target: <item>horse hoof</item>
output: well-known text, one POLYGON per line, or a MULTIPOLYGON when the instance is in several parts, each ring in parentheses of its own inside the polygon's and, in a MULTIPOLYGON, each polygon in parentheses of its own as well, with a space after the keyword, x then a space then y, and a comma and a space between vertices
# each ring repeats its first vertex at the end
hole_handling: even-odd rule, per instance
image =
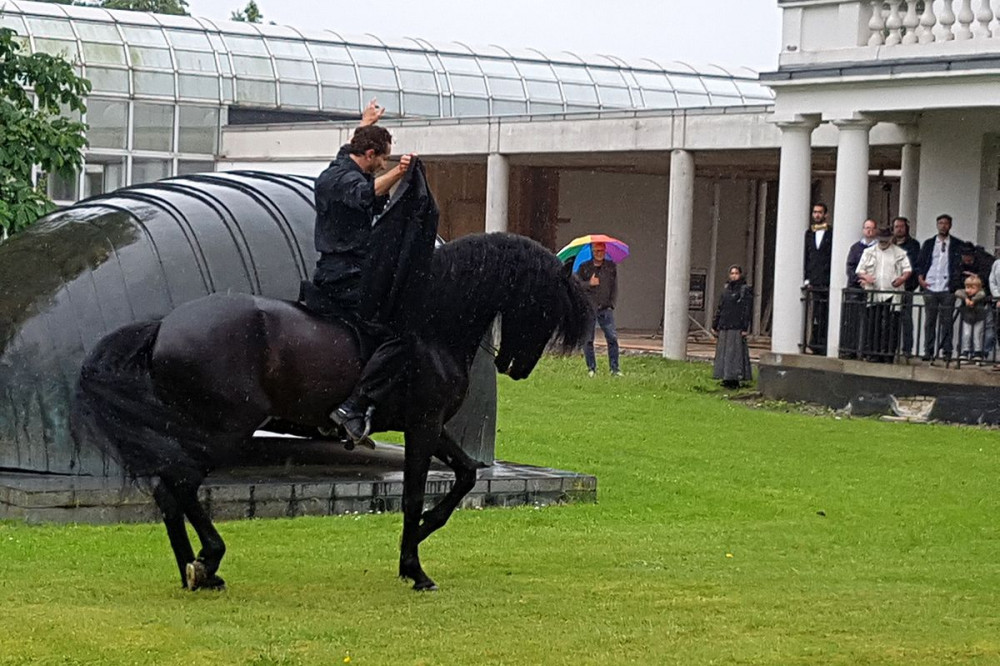
POLYGON ((186 568, 187 588, 193 592, 204 585, 208 578, 207 571, 203 563, 199 561, 195 561, 187 564, 186 568))
POLYGON ((414 583, 413 590, 423 592, 427 592, 438 591, 438 587, 432 580, 422 581, 423 582, 414 583))

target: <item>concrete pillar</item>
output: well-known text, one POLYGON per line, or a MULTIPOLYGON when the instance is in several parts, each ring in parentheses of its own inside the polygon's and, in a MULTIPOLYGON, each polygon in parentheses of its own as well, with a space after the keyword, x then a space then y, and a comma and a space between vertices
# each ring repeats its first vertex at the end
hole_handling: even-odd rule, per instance
POLYGON ((834 123, 838 128, 838 142, 835 187, 833 236, 827 343, 827 356, 837 359, 839 348, 842 291, 847 285, 846 260, 851 245, 858 239, 863 222, 868 218, 869 154, 869 132, 874 123, 868 119, 838 121, 834 123))
POLYGON ((815 120, 779 123, 781 131, 781 146, 778 191, 778 205, 775 242, 775 253, 772 336, 772 353, 798 353, 802 330, 803 308, 801 301, 801 286, 803 279, 804 235, 810 221, 811 171, 812 160, 811 135, 818 124, 815 120))
POLYGON ((695 167, 693 154, 683 150, 674 150, 671 154, 668 215, 663 336, 663 356, 670 359, 685 360, 688 328, 691 250, 694 213, 694 191, 695 167))
POLYGON ((510 170, 508 157, 497 153, 492 153, 488 155, 487 172, 486 210, 485 231, 490 232, 508 231, 509 201, 509 176, 510 170))
POLYGON ((920 151, 919 145, 909 143, 903 145, 901 159, 900 201, 898 215, 910 219, 911 229, 911 235, 916 233, 920 151))

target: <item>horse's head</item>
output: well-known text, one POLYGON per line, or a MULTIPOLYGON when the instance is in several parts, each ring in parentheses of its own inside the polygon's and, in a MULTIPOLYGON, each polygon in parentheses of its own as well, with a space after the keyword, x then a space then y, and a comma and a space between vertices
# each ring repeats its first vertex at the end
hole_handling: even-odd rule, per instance
POLYGON ((501 315, 500 347, 495 360, 497 370, 516 380, 527 378, 546 349, 567 353, 579 348, 585 339, 588 328, 593 326, 593 311, 581 284, 572 274, 569 267, 560 267, 556 261, 551 263, 546 279, 532 281, 532 289, 510 303, 501 315))

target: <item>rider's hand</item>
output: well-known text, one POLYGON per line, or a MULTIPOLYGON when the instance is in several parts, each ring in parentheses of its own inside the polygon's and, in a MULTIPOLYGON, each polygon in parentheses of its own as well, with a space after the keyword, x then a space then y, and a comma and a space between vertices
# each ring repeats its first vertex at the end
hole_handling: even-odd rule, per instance
POLYGON ((405 173, 408 169, 415 154, 406 154, 401 156, 398 168, 401 173, 405 173))
POLYGON ((385 112, 385 108, 378 105, 376 98, 372 98, 363 111, 362 118, 360 126, 364 127, 376 124, 385 112))

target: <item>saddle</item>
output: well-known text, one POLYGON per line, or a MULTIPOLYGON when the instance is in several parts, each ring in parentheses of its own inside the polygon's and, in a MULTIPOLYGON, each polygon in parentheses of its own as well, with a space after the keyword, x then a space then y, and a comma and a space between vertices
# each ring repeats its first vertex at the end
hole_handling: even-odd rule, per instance
POLYGON ((362 359, 366 361, 374 352, 379 345, 390 337, 390 331, 384 327, 360 319, 355 312, 349 310, 338 300, 332 297, 329 293, 315 284, 311 281, 303 280, 300 284, 299 296, 297 300, 298 304, 313 315, 325 320, 339 323, 345 326, 353 335, 358 344, 362 359))

